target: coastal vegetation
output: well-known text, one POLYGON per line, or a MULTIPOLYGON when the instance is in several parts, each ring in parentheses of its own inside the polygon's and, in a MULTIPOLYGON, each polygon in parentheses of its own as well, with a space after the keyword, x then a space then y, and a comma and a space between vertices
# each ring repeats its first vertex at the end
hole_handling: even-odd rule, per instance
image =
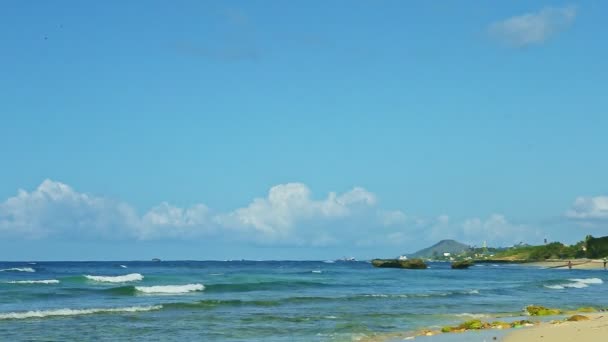
POLYGON ((453 240, 443 240, 434 245, 414 253, 408 255, 408 257, 413 257, 436 261, 449 261, 458 266, 452 268, 466 268, 467 263, 459 263, 462 261, 485 262, 491 262, 495 263, 504 262, 533 262, 551 260, 581 259, 584 258, 595 259, 608 257, 608 236, 596 238, 589 234, 584 240, 572 245, 567 245, 560 242, 552 242, 541 245, 530 245, 522 243, 509 247, 471 247, 453 240), (465 267, 457 267, 461 265, 465 267))
MULTIPOLYGON (((542 324, 540 321, 527 319, 515 320, 510 322, 500 321, 483 321, 479 319, 473 319, 454 326, 445 326, 438 330, 431 330, 425 329, 419 332, 418 336, 423 335, 430 336, 443 333, 458 333, 470 331, 489 329, 506 329, 526 327, 542 324)), ((529 305, 523 311, 530 316, 548 316, 561 315, 565 314, 570 316, 565 318, 550 320, 549 324, 560 324, 564 322, 576 322, 590 320, 588 316, 582 315, 579 313, 585 313, 598 312, 597 308, 585 307, 572 311, 564 311, 559 309, 546 307, 538 305, 529 305)))

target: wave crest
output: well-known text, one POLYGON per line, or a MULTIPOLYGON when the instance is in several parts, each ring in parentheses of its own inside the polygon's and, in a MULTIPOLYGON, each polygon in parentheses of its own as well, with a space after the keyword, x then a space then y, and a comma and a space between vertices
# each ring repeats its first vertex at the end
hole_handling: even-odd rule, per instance
POLYGON ((50 280, 26 280, 12 281, 8 281, 5 283, 12 284, 57 284, 61 282, 58 280, 52 279, 50 280))
POLYGON ((169 285, 147 286, 136 286, 135 289, 137 291, 148 294, 181 294, 190 292, 201 291, 205 290, 205 286, 201 284, 188 284, 186 285, 169 285))
POLYGON ((19 319, 52 317, 63 316, 71 316, 104 313, 125 313, 142 312, 162 309, 162 305, 156 305, 152 306, 139 306, 116 308, 103 308, 81 309, 68 309, 42 310, 22 312, 12 312, 0 314, 0 320, 19 319))
POLYGON ((24 267, 22 268, 16 268, 0 269, 0 272, 28 272, 33 273, 31 272, 36 272, 35 269, 34 269, 30 267, 24 267))
POLYGON ((86 278, 90 280, 99 282, 120 283, 136 281, 140 281, 143 280, 144 276, 138 273, 132 273, 130 274, 119 276, 101 276, 89 275, 85 275, 85 279, 86 278))
POLYGON ((571 283, 567 283, 548 285, 543 285, 545 288, 561 290, 568 288, 585 288, 591 285, 603 284, 603 280, 598 278, 585 278, 583 279, 576 278, 572 279, 568 279, 571 283))

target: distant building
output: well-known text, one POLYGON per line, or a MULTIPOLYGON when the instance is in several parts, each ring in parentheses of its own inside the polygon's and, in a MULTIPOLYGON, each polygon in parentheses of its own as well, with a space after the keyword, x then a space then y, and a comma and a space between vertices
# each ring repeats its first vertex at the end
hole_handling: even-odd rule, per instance
POLYGON ((451 255, 452 254, 448 252, 444 252, 443 255, 445 257, 450 257, 451 255))

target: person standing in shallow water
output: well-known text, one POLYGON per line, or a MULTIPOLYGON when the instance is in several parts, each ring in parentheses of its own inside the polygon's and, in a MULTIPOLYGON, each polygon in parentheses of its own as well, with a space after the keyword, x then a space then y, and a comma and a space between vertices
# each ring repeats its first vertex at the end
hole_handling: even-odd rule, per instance
POLYGON ((570 261, 568 261, 568 268, 571 269, 572 269, 572 262, 570 261))
POLYGON ((603 263, 604 269, 605 270, 607 269, 608 257, 604 257, 603 259, 603 263))

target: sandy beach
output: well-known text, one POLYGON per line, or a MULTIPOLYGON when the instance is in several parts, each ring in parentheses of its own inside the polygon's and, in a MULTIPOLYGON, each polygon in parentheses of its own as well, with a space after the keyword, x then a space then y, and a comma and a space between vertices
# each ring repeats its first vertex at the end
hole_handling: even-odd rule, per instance
MULTIPOLYGON (((592 270, 596 269, 599 270, 603 270, 604 268, 603 260, 599 259, 572 259, 572 269, 581 269, 592 270)), ((544 268, 568 269, 568 260, 547 260, 547 261, 527 263, 524 265, 532 266, 536 266, 544 268)))
POLYGON ((593 314, 585 314, 590 320, 575 322, 566 322, 555 324, 549 323, 545 323, 532 327, 513 331, 504 338, 504 342, 527 342, 538 341, 567 342, 574 341, 595 342, 606 341, 608 334, 608 313, 597 313, 593 314))

